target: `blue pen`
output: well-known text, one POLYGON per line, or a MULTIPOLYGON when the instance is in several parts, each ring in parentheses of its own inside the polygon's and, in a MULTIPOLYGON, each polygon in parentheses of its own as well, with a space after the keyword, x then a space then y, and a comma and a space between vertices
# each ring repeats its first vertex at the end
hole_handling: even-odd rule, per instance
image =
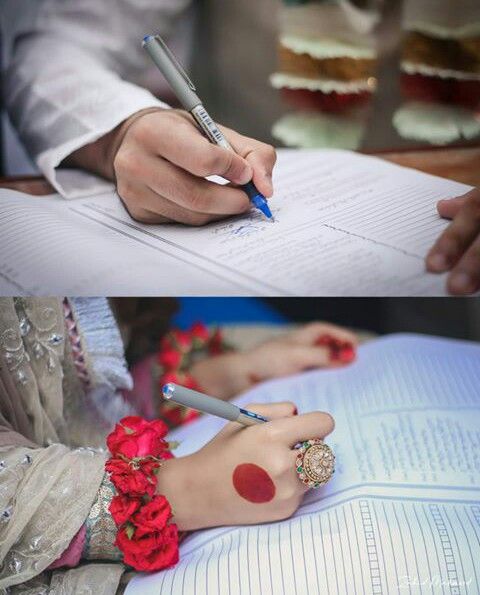
MULTIPOLYGON (((234 150, 211 118, 196 93, 196 88, 161 37, 157 35, 148 35, 143 40, 143 46, 149 54, 153 61, 162 73, 183 106, 192 116, 202 131, 211 142, 229 150, 234 150)), ((242 186, 242 187, 255 207, 261 211, 269 220, 274 221, 274 219, 264 195, 258 191, 252 181, 242 186)))

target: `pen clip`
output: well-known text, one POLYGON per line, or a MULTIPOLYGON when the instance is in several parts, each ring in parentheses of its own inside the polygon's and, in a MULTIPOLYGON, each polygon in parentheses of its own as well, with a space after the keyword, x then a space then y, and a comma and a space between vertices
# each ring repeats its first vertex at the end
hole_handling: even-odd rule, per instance
POLYGON ((195 86, 173 53, 163 40, 159 35, 155 35, 154 37, 156 41, 160 44, 163 50, 168 57, 171 61, 179 73, 184 79, 192 91, 197 91, 195 86))

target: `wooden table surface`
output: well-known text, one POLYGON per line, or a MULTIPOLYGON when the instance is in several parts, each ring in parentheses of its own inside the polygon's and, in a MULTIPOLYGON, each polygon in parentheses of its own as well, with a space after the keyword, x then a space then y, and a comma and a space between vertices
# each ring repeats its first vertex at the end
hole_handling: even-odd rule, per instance
MULTIPOLYGON (((411 167, 418 170, 475 186, 480 186, 480 146, 478 147, 452 148, 439 148, 410 151, 373 153, 377 156, 400 165, 411 167)), ((45 195, 55 191, 42 177, 31 177, 0 178, 0 187, 8 188, 35 195, 45 195)))
POLYGON ((401 152, 396 152, 377 154, 381 157, 398 164, 416 169, 435 175, 474 186, 480 186, 480 146, 476 147, 462 148, 448 148, 401 152))

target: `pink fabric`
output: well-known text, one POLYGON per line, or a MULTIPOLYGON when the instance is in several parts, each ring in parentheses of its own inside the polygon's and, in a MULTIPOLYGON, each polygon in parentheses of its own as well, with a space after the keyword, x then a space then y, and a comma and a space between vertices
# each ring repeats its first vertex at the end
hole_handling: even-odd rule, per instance
POLYGON ((130 371, 134 385, 132 391, 123 391, 124 398, 134 407, 138 415, 150 419, 156 417, 157 413, 157 407, 154 400, 157 398, 158 390, 154 383, 153 373, 153 369, 156 359, 156 354, 145 358, 136 364, 130 371))
POLYGON ((85 389, 89 389, 91 386, 91 382, 83 351, 82 344, 77 326, 68 298, 63 299, 63 306, 65 322, 74 360, 74 363, 77 374, 85 389))
POLYGON ((48 568, 49 570, 61 567, 74 567, 78 565, 80 561, 86 540, 86 525, 84 524, 73 538, 67 548, 58 559, 53 562, 48 568))

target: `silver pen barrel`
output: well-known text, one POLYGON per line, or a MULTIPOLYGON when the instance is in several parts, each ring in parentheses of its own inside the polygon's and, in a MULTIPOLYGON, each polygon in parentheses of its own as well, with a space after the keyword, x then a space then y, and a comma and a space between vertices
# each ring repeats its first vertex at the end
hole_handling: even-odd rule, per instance
POLYGON ((196 93, 196 89, 193 83, 168 47, 159 36, 150 35, 145 37, 142 44, 144 48, 148 53, 153 61, 162 73, 177 97, 187 111, 191 112, 196 106, 201 105, 201 101, 196 93))
POLYGON ((265 417, 232 404, 209 396, 194 390, 186 388, 176 384, 168 383, 163 386, 162 393, 164 398, 172 401, 178 404, 231 421, 235 421, 246 426, 254 425, 268 421, 265 417))
POLYGON ((197 391, 169 383, 164 386, 162 391, 164 398, 171 400, 181 405, 203 412, 232 421, 237 421, 240 412, 239 408, 228 402, 222 401, 218 399, 207 396, 197 391))

